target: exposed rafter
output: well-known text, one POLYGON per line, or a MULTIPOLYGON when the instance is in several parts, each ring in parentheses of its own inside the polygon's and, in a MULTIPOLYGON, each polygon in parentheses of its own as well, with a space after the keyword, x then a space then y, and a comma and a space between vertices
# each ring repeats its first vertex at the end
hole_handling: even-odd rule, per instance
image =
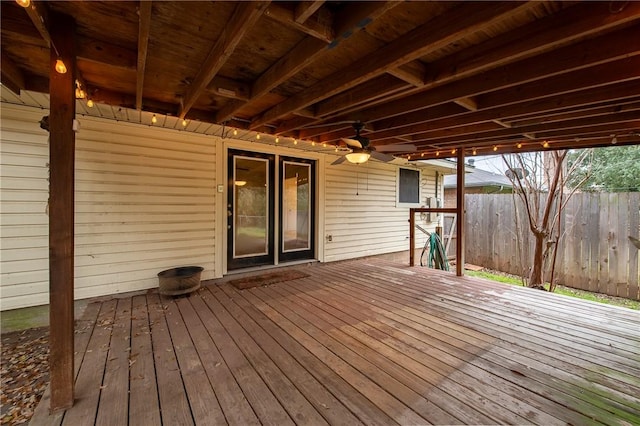
POLYGON ((150 0, 141 0, 139 6, 139 20, 138 41, 137 64, 136 89, 136 109, 141 110, 142 108, 142 102, 147 55, 147 52, 151 23, 152 1, 150 0))
POLYGON ((227 60, 248 30, 252 28, 255 23, 262 14, 269 4, 268 2, 243 2, 238 4, 229 22, 228 26, 224 28, 224 35, 220 37, 209 53, 199 72, 190 86, 184 98, 179 116, 182 120, 183 119, 210 82, 227 60))
POLYGON ((313 1, 303 1, 299 3, 296 7, 294 14, 294 21, 300 24, 304 24, 304 22, 316 12, 325 2, 324 0, 317 0, 313 1))

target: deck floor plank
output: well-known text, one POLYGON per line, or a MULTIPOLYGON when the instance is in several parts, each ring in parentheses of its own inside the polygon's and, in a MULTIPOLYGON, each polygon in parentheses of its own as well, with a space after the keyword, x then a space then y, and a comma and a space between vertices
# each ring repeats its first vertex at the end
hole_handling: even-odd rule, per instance
POLYGON ((222 281, 207 284, 187 297, 162 298, 155 292, 90 303, 75 328, 76 405, 65 412, 48 415, 46 394, 32 419, 32 425, 88 424, 171 425, 213 424, 254 425, 320 424, 347 425, 435 424, 640 425, 640 312, 467 277, 375 259, 364 259, 302 267, 309 276, 241 291, 222 281))
POLYGON ((277 425, 290 425, 294 423, 285 409, 259 375, 234 341, 230 333, 221 322, 217 310, 218 304, 212 296, 203 299, 208 308, 203 321, 210 335, 215 336, 216 344, 226 364, 242 389, 254 412, 263 423, 277 425))
POLYGON ((296 379, 296 371, 292 363, 286 365, 286 374, 282 374, 282 372, 268 354, 275 356, 278 351, 277 343, 269 340, 263 341, 263 346, 255 341, 248 331, 252 326, 252 319, 244 317, 236 310, 233 316, 230 311, 234 304, 217 288, 212 288, 211 292, 215 299, 211 299, 211 304, 224 327, 233 335, 236 343, 281 404, 287 411, 294 422, 306 424, 327 424, 325 419, 292 382, 296 379), (245 319, 241 325, 237 322, 241 319, 245 319))
POLYGON ((206 321, 208 308, 202 301, 201 297, 189 297, 188 303, 181 301, 178 305, 185 321, 185 325, 189 331, 199 356, 210 382, 213 386, 216 397, 224 414, 226 422, 232 425, 258 425, 260 422, 228 367, 226 365, 222 356, 218 350, 214 341, 216 336, 210 336, 202 320, 206 321))
POLYGON ((102 303, 96 324, 90 338, 75 384, 75 394, 81 396, 75 398, 73 410, 68 410, 65 415, 62 424, 72 426, 89 422, 95 422, 103 380, 112 329, 115 318, 117 300, 113 299, 102 303))
POLYGON ((225 418, 207 374, 191 338, 190 330, 186 328, 185 321, 177 305, 189 302, 182 298, 174 300, 164 300, 167 307, 165 314, 176 355, 180 371, 187 395, 192 415, 196 424, 222 424, 226 422, 225 418))
POLYGON ((171 339, 165 314, 165 308, 158 294, 148 294, 147 299, 148 313, 151 326, 152 345, 156 374, 162 424, 173 425, 190 425, 194 424, 192 415, 176 356, 174 345, 171 339))
POLYGON ((96 422, 97 426, 123 425, 128 423, 129 382, 129 374, 131 326, 131 298, 118 299, 108 352, 103 381, 101 389, 96 422))
POLYGON ((272 308, 250 292, 239 292, 238 298, 246 301, 245 310, 275 339, 299 362, 352 412, 359 420, 368 425, 383 425, 393 423, 392 419, 388 416, 344 379, 341 375, 337 373, 305 347, 304 342, 309 342, 309 346, 318 343, 309 336, 294 333, 289 335, 286 331, 287 323, 282 320, 283 328, 280 328, 280 317, 276 310, 272 308))
POLYGON ((151 326, 149 322, 149 316, 146 297, 142 295, 132 297, 131 326, 132 330, 131 337, 130 370, 129 419, 129 425, 161 425, 160 407, 158 397, 157 381, 151 339, 151 326))
MULTIPOLYGON (((555 424, 559 422, 558 418, 549 415, 538 407, 527 404, 531 394, 522 393, 513 396, 507 392, 510 388, 510 383, 480 369, 473 370, 468 373, 461 371, 460 366, 467 364, 475 354, 453 355, 441 349, 444 342, 431 341, 423 342, 408 335, 405 328, 394 328, 383 324, 380 320, 381 315, 355 300, 343 294, 337 294, 325 289, 319 289, 313 292, 319 303, 327 303, 323 310, 332 311, 337 318, 344 318, 358 330, 350 334, 372 349, 381 353, 380 341, 389 346, 394 352, 389 357, 392 362, 403 365, 423 378, 427 368, 440 375, 436 381, 440 387, 449 392, 452 400, 456 396, 465 395, 469 405, 477 405, 480 400, 485 401, 482 405, 487 412, 494 416, 501 412, 502 417, 501 421, 511 421, 527 423, 533 421, 544 424, 555 424), (477 399, 472 402, 471 397, 477 399)), ((517 394, 516 386, 510 389, 517 394)))
MULTIPOLYGON (((419 424, 431 420, 436 423, 459 422, 457 419, 432 402, 423 397, 416 389, 424 390, 425 383, 415 376, 410 374, 400 367, 389 364, 388 367, 396 372, 395 376, 380 368, 366 356, 378 358, 378 354, 364 354, 349 346, 349 339, 332 336, 333 326, 322 321, 316 312, 310 312, 308 308, 302 304, 282 297, 278 299, 265 297, 263 293, 262 300, 269 304, 292 323, 298 326, 316 340, 322 349, 328 349, 335 356, 324 361, 333 367, 342 367, 338 372, 357 389, 362 392, 393 419, 400 424, 419 424), (413 389, 405 383, 410 382, 415 384, 413 389)), ((479 418, 488 421, 484 416, 473 417, 476 422, 479 418)), ((270 293, 278 290, 278 286, 272 286, 270 293)), ((260 291, 256 289, 252 293, 260 296, 260 291)))
MULTIPOLYGON (((334 424, 356 425, 361 422, 333 395, 318 381, 296 359, 301 358, 302 354, 296 353, 292 355, 283 348, 291 338, 282 336, 279 340, 274 339, 268 332, 243 309, 247 306, 242 303, 242 296, 237 292, 232 292, 230 286, 222 286, 215 288, 209 288, 219 301, 242 325, 249 334, 279 368, 313 406, 316 411, 329 423, 334 424)), ((298 417, 293 417, 298 421, 298 417)))

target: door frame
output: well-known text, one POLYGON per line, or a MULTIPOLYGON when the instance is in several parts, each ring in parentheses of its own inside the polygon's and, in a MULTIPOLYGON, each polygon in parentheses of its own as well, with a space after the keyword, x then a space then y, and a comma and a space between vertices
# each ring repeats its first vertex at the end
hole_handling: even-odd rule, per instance
POLYGON ((227 255, 227 260, 226 264, 227 270, 233 270, 257 266, 273 265, 276 259, 275 254, 275 222, 275 206, 276 190, 277 186, 275 177, 276 161, 276 155, 270 154, 231 149, 227 152, 227 183, 226 212, 227 219, 225 222, 227 229, 226 236, 227 245, 226 249, 227 255), (238 157, 265 160, 268 168, 267 173, 267 243, 268 251, 266 255, 247 256, 234 258, 235 224, 236 217, 234 203, 235 185, 232 172, 234 171, 234 159, 238 157))
MULTIPOLYGON (((324 248, 325 244, 324 209, 326 190, 324 182, 328 160, 333 160, 332 156, 328 158, 324 153, 291 148, 283 144, 279 145, 271 145, 267 143, 256 144, 255 142, 224 138, 217 141, 216 146, 216 155, 215 178, 216 182, 215 227, 216 243, 214 249, 215 264, 216 266, 215 277, 219 278, 236 271, 227 269, 227 255, 228 249, 227 234, 228 164, 229 151, 245 151, 258 153, 288 156, 303 159, 316 160, 316 202, 315 257, 315 261, 324 262, 325 258, 324 248)), ((239 272, 251 270, 251 268, 237 270, 239 272)), ((276 257, 275 266, 280 264, 276 257)), ((268 268, 264 266, 257 269, 268 268)), ((277 203, 275 208, 279 209, 277 203)), ((304 142, 299 140, 299 144, 304 142)))

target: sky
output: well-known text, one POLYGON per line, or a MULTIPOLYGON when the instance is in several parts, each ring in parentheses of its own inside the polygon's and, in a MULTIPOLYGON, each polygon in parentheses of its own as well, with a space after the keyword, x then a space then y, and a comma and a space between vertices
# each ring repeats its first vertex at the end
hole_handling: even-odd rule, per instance
POLYGON ((495 173, 503 175, 506 167, 502 158, 500 155, 492 155, 488 156, 478 156, 472 157, 468 156, 467 161, 471 159, 475 160, 474 165, 476 168, 495 173))

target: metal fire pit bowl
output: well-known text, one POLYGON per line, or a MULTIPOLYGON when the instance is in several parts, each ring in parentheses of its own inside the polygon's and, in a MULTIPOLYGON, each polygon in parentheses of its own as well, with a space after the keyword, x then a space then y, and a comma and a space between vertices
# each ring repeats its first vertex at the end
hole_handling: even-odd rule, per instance
POLYGON ((159 293, 163 295, 174 296, 190 293, 200 288, 201 282, 201 274, 204 269, 203 267, 195 266, 187 266, 169 269, 158 273, 159 283, 159 293))

